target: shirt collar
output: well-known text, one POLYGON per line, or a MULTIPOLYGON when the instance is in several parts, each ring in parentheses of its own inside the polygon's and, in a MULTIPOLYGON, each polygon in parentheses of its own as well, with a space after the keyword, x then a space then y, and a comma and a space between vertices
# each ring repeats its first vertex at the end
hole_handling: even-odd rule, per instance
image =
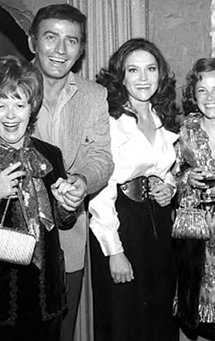
POLYGON ((65 94, 70 96, 74 95, 74 94, 77 90, 77 84, 76 84, 74 75, 71 71, 68 76, 66 84, 63 90, 65 93, 65 94))
MULTIPOLYGON (((78 89, 77 84, 76 85, 74 74, 71 72, 70 72, 67 79, 66 83, 60 94, 59 98, 58 99, 58 103, 63 103, 67 102, 70 98, 74 96, 78 89)), ((44 108, 45 106, 48 110, 48 105, 46 102, 45 98, 44 96, 43 102, 44 108)))
MULTIPOLYGON (((119 138, 122 144, 124 141, 129 139, 136 134, 136 132, 138 129, 136 121, 134 117, 129 116, 125 114, 124 114, 116 121, 118 121, 118 125, 122 134, 119 138)), ((156 128, 157 128, 162 132, 162 136, 164 134, 163 138, 164 138, 170 142, 173 143, 178 139, 179 135, 167 130, 163 127, 160 119, 153 108, 152 107, 151 103, 149 103, 149 110, 153 118, 156 128)), ((124 106, 125 109, 130 111, 131 112, 136 116, 137 114, 136 110, 133 108, 129 102, 127 102, 124 106)))

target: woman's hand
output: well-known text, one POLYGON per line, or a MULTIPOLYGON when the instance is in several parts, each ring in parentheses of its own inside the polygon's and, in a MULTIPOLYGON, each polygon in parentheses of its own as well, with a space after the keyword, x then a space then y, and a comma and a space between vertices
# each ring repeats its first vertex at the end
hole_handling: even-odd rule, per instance
POLYGON ((76 210, 80 205, 86 196, 87 194, 87 184, 83 177, 80 175, 76 174, 74 175, 70 175, 67 180, 60 178, 56 181, 56 183, 52 185, 51 189, 53 194, 58 202, 67 210, 72 212, 76 210))
POLYGON ((133 278, 134 280, 133 270, 131 264, 127 258, 124 254, 125 253, 119 253, 115 255, 111 255, 109 259, 109 263, 111 275, 111 276, 116 284, 121 283, 130 282, 133 278))
POLYGON ((213 173, 209 171, 204 171, 200 168, 199 168, 195 167, 197 168, 192 168, 189 173, 187 181, 190 186, 194 188, 205 189, 209 188, 208 187, 204 182, 205 177, 214 175, 213 174, 213 173))
POLYGON ((6 198, 11 195, 13 195, 17 193, 17 186, 19 182, 19 178, 23 177, 26 173, 23 171, 16 171, 17 168, 21 166, 21 162, 14 163, 16 164, 11 165, 2 171, 0 173, 0 199, 5 198, 6 198))
POLYGON ((209 209, 206 213, 206 221, 208 225, 212 232, 213 230, 214 232, 215 226, 215 215, 214 217, 213 212, 210 212, 213 210, 213 206, 212 206, 210 211, 209 209))
POLYGON ((171 201, 173 194, 174 188, 172 185, 164 183, 159 183, 153 188, 151 190, 149 194, 153 196, 155 200, 159 205, 163 207, 169 205, 171 201))
POLYGON ((55 198, 60 204, 63 207, 67 210, 70 211, 72 211, 70 207, 68 207, 66 203, 65 198, 66 193, 72 189, 72 185, 71 184, 67 182, 67 180, 62 178, 58 178, 56 182, 55 183, 51 185, 51 189, 52 193, 55 198))

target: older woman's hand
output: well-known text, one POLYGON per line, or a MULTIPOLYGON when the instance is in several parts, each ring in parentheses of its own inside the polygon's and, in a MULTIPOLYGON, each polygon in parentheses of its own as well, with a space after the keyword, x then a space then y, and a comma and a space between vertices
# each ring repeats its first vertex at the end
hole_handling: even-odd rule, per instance
POLYGON ((150 195, 152 195, 157 203, 161 206, 166 206, 170 204, 173 195, 174 189, 174 188, 172 185, 164 183, 160 183, 155 186, 155 187, 151 189, 150 195))
POLYGON ((0 199, 5 198, 6 198, 11 195, 13 195, 17 193, 17 186, 19 182, 19 178, 20 178, 26 175, 24 171, 17 171, 15 170, 21 166, 21 162, 14 163, 16 164, 11 165, 2 171, 0 173, 0 185, 1 183, 0 190, 0 199))

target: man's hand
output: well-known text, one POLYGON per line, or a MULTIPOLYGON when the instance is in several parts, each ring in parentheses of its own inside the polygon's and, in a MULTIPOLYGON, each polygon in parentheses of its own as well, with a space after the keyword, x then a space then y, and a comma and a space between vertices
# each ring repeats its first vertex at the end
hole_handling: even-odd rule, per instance
POLYGON ((69 176, 67 180, 60 178, 56 181, 56 183, 52 185, 52 192, 56 199, 61 205, 63 207, 67 210, 70 211, 75 211, 80 205, 86 196, 87 194, 87 184, 83 177, 76 174, 74 175, 69 176))
POLYGON ((76 210, 80 205, 86 196, 87 194, 87 182, 85 178, 80 175, 80 176, 77 174, 73 175, 70 175, 67 181, 71 186, 70 190, 66 192, 64 199, 65 201, 65 205, 70 208, 71 212, 73 210, 76 210))

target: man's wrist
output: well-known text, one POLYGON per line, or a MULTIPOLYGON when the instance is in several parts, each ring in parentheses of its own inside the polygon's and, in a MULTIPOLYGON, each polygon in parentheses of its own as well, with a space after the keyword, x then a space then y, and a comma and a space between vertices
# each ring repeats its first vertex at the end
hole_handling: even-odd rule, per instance
POLYGON ((59 202, 57 202, 58 211, 63 218, 65 219, 71 216, 71 215, 75 215, 77 214, 77 210, 75 209, 71 211, 70 211, 63 207, 61 203, 59 202))
POLYGON ((87 187, 87 179, 84 175, 77 173, 75 173, 70 175, 74 176, 72 175, 80 177, 85 183, 87 187))

